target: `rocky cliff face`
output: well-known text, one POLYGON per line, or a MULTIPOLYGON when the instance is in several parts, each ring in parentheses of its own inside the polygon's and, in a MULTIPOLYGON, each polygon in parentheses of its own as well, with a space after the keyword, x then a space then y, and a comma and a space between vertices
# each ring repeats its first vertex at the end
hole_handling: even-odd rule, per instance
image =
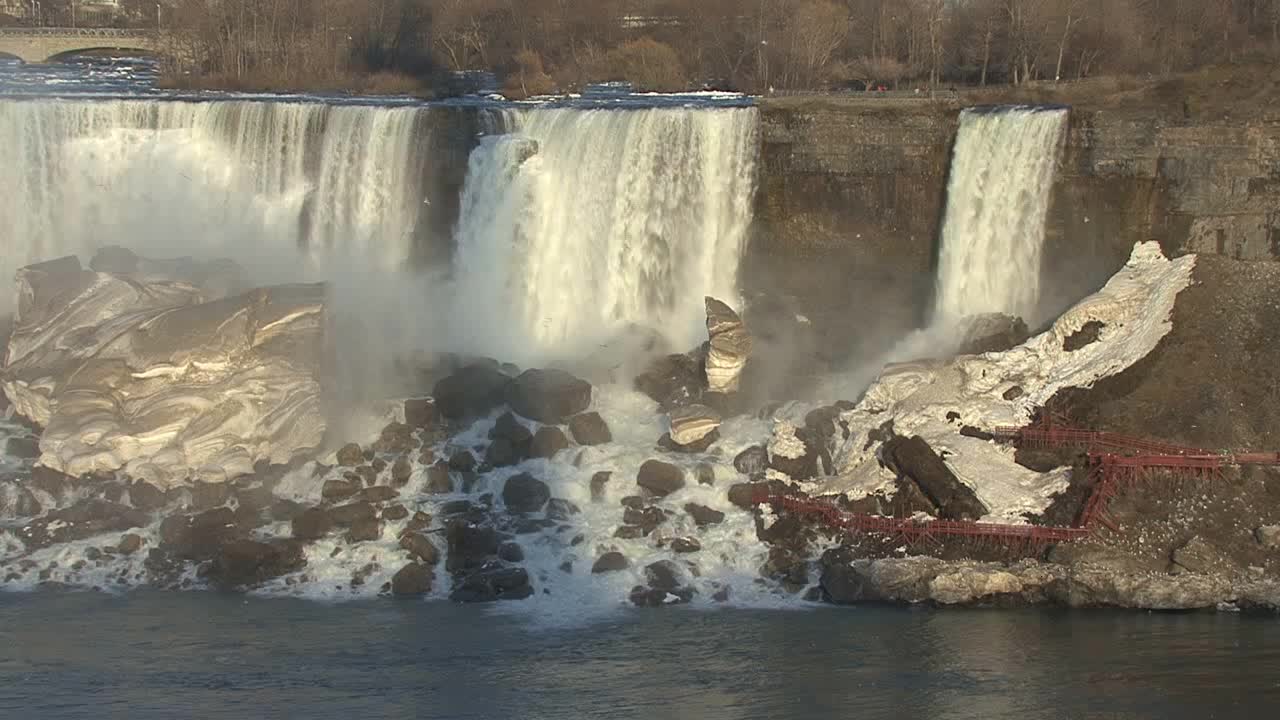
MULTIPOLYGON (((761 108, 762 158, 756 234, 748 260, 747 279, 764 276, 801 296, 802 304, 820 307, 827 298, 813 296, 813 273, 804 281, 788 279, 793 270, 802 269, 864 289, 891 307, 906 302, 911 310, 897 310, 905 319, 923 312, 932 280, 933 261, 945 199, 951 149, 958 124, 960 105, 926 100, 792 99, 766 101, 761 108)), ((1251 259, 1280 257, 1280 126, 1264 121, 1184 119, 1168 112, 1072 109, 1067 143, 1052 202, 1045 259, 1047 305, 1057 310, 1098 287, 1123 263, 1135 241, 1156 239, 1169 255, 1197 252, 1251 259)))

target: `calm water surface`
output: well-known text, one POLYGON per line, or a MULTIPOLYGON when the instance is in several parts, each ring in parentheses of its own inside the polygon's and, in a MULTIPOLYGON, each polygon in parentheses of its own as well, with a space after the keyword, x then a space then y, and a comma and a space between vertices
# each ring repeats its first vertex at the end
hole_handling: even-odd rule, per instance
POLYGON ((135 593, 123 596, 53 592, 0 595, 0 717, 13 718, 631 718, 1275 718, 1280 707, 1280 623, 1274 618, 1235 615, 912 610, 871 608, 783 612, 622 610, 610 621, 573 629, 541 627, 534 621, 472 606, 390 601, 340 605, 198 593, 135 593))

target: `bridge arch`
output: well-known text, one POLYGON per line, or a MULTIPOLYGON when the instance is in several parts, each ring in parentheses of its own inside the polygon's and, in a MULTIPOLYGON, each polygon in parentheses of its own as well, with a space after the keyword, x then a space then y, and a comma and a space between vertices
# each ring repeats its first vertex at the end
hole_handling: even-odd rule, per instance
POLYGON ((153 48, 143 48, 108 46, 101 47, 88 47, 68 50, 60 52, 45 59, 41 62, 64 62, 75 58, 96 55, 100 56, 108 54, 113 56, 128 57, 163 58, 165 54, 153 48))
POLYGON ((153 31, 101 28, 2 28, 0 32, 0 54, 16 57, 27 63, 42 63, 89 51, 116 50, 147 53, 154 56, 160 54, 161 48, 160 36, 153 31))

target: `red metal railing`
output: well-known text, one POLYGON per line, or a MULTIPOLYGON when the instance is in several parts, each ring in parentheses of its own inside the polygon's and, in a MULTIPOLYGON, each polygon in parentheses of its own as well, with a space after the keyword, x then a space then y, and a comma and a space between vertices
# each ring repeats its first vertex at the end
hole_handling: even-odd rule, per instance
POLYGON ((903 538, 910 543, 944 537, 974 538, 1012 546, 1032 547, 1078 540, 1090 536, 1100 524, 1116 532, 1120 529, 1106 514, 1107 503, 1117 494, 1119 487, 1149 478, 1155 469, 1192 477, 1216 477, 1223 467, 1245 465, 1280 465, 1280 452, 1220 453, 1112 433, 1068 428, 1051 422, 1023 428, 998 427, 993 435, 1023 447, 1077 447, 1087 452, 1094 482, 1075 525, 1070 527, 1004 524, 948 520, 923 520, 846 512, 831 500, 790 493, 774 493, 768 485, 758 485, 752 493, 756 505, 768 504, 796 515, 805 515, 837 530, 903 538))

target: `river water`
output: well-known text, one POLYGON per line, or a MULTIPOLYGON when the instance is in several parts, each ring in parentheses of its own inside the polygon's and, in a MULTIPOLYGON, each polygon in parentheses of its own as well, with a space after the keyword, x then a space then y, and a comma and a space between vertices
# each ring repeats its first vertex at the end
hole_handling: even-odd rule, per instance
POLYGON ((135 593, 119 596, 84 593, 0 594, 0 716, 19 718, 374 718, 854 718, 1271 718, 1280 700, 1280 627, 1273 619, 1233 614, 1147 614, 861 608, 800 611, 630 611, 598 624, 552 632, 527 618, 443 603, 379 602, 336 605, 202 593, 135 593))

